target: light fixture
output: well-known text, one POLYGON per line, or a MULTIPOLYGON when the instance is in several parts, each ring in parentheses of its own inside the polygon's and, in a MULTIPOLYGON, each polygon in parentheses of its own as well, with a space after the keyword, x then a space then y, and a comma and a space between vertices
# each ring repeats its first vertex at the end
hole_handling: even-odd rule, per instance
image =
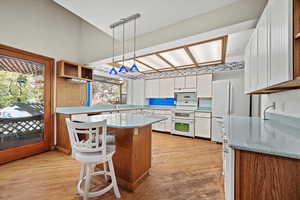
POLYGON ((131 72, 139 72, 139 70, 136 64, 136 17, 134 20, 134 63, 130 69, 131 72))
POLYGON ((140 17, 141 16, 139 13, 135 14, 126 18, 124 18, 115 23, 113 23, 110 27, 113 31, 113 59, 112 57, 113 62, 112 63, 113 67, 108 74, 115 75, 119 73, 127 73, 128 71, 128 70, 124 63, 125 61, 125 24, 133 20, 134 20, 134 63, 130 69, 131 72, 139 72, 139 70, 136 64, 136 19, 140 17), (118 72, 115 68, 115 66, 114 49, 115 44, 114 43, 115 38, 114 35, 114 29, 118 26, 122 25, 123 27, 122 49, 122 65, 118 72))
POLYGON ((112 75, 117 75, 118 73, 116 69, 115 68, 115 56, 114 55, 115 51, 114 53, 115 47, 114 49, 115 45, 115 30, 116 29, 112 28, 113 36, 113 48, 112 52, 113 50, 112 55, 113 53, 112 62, 113 67, 110 71, 109 74, 112 75))
POLYGON ((112 75, 117 75, 118 74, 117 70, 113 67, 110 71, 109 74, 112 75))
MULTIPOLYGON (((123 53, 122 58, 122 65, 120 69, 119 68, 119 73, 127 73, 128 71, 124 64, 125 60, 125 23, 123 23, 122 26, 123 26, 123 30, 122 33, 123 31, 122 44, 122 55, 123 53)), ((125 19, 120 19, 123 21, 125 21, 125 19)))

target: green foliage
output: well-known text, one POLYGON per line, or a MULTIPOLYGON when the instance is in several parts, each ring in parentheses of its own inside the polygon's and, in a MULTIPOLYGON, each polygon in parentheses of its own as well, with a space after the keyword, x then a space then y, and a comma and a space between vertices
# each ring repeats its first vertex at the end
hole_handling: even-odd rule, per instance
POLYGON ((12 72, 0 71, 0 108, 8 107, 13 105, 17 103, 36 102, 43 103, 43 83, 31 83, 39 80, 43 80, 43 76, 39 75, 26 74, 22 74, 17 72, 12 72))

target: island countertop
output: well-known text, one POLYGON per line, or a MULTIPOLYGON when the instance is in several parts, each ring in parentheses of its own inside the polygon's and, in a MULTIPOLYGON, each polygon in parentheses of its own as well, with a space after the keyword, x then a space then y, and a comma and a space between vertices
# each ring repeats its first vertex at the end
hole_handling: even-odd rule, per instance
POLYGON ((286 157, 291 158, 300 159, 300 119, 291 117, 271 114, 271 120, 262 120, 261 118, 253 117, 249 117, 231 116, 225 118, 225 133, 228 137, 228 145, 234 149, 237 149, 262 153, 286 157))
POLYGON ((107 120, 107 126, 113 128, 139 128, 147 126, 167 119, 167 117, 143 113, 137 113, 131 114, 133 113, 116 113, 114 114, 97 115, 89 116, 76 117, 75 121, 84 122, 96 122, 104 120, 107 120))

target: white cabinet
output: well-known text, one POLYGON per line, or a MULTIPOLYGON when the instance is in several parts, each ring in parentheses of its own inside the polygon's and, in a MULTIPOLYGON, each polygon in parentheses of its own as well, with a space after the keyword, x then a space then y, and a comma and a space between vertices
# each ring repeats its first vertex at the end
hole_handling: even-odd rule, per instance
POLYGON ((186 76, 185 79, 185 88, 196 88, 196 85, 197 81, 196 76, 186 76))
POLYGON ((145 80, 145 98, 159 98, 159 79, 154 79, 152 80, 145 80))
POLYGON ((211 98, 212 96, 212 74, 205 74, 197 76, 197 97, 200 98, 211 98))
POLYGON ((206 113, 196 112, 195 115, 195 136, 197 137, 206 138, 210 139, 211 137, 211 113, 206 113))
POLYGON ((251 67, 250 58, 251 58, 250 55, 250 51, 251 43, 249 42, 246 47, 245 52, 245 59, 244 57, 245 63, 244 75, 245 85, 244 83, 245 87, 244 89, 245 93, 246 94, 247 94, 251 92, 250 83, 250 65, 251 67))
POLYGON ((177 77, 175 79, 175 88, 176 90, 191 89, 195 89, 197 84, 195 83, 197 83, 197 79, 195 75, 191 76, 187 76, 177 77))
POLYGON ((174 80, 173 78, 170 78, 166 79, 160 79, 159 84, 159 93, 160 98, 174 98, 174 80))
POLYGON ((267 88, 293 79, 293 47, 292 43, 293 39, 293 34, 292 30, 293 22, 292 18, 293 14, 292 4, 293 6, 293 0, 270 0, 267 5, 251 37, 245 50, 245 92, 248 93, 267 88))
POLYGON ((155 110, 154 109, 153 114, 167 117, 168 119, 162 121, 154 124, 152 126, 152 130, 166 132, 171 132, 171 117, 172 119, 171 111, 169 110, 155 110))
POLYGON ((270 38, 269 13, 269 7, 267 6, 263 13, 257 26, 257 63, 258 69, 256 70, 260 73, 258 73, 257 87, 260 88, 264 88, 268 87, 268 81, 269 61, 269 53, 270 49, 269 47, 270 41, 269 43, 270 38))
POLYGON ((185 77, 176 77, 175 80, 175 89, 184 89, 185 87, 185 77))
POLYGON ((251 49, 250 53, 251 57, 250 64, 251 62, 250 73, 251 78, 250 83, 250 87, 251 91, 253 91, 257 89, 258 81, 258 68, 257 63, 258 65, 257 54, 257 30, 255 30, 252 35, 251 40, 251 49))
POLYGON ((270 20, 270 32, 271 36, 270 55, 270 70, 269 74, 270 78, 270 85, 274 85, 280 83, 291 80, 292 72, 291 73, 292 67, 292 41, 293 37, 292 28, 292 6, 293 0, 272 0, 269 2, 270 20))

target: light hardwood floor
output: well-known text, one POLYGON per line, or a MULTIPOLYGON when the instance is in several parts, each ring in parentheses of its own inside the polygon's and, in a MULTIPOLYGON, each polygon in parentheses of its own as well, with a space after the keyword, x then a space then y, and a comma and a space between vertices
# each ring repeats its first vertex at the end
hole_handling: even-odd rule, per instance
MULTIPOLYGON (((137 189, 134 193, 130 193, 121 189, 122 199, 127 200, 224 200, 222 179, 221 175, 222 169, 221 145, 214 144, 205 140, 187 138, 160 133, 153 132, 152 163, 150 174, 145 181, 137 189)), ((77 200, 81 199, 75 192, 75 186, 80 170, 80 164, 70 156, 56 151, 52 151, 9 163, 0 166, 0 200, 77 200)), ((90 198, 93 200, 110 200, 115 199, 111 191, 105 195, 100 197, 90 198)), ((104 179, 99 177, 97 182, 104 179)))

